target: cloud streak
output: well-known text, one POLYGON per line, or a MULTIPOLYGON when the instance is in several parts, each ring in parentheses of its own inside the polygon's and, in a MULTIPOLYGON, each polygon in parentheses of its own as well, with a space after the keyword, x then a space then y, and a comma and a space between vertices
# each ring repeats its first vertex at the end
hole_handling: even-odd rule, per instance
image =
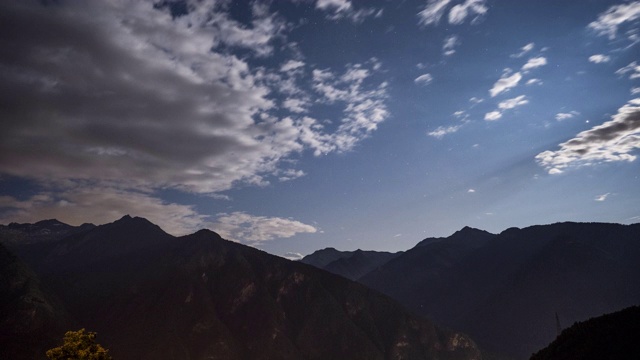
POLYGON ((539 56, 541 57, 537 57, 529 59, 526 64, 523 65, 522 70, 526 71, 543 66, 547 64, 547 59, 544 57, 539 56))
POLYGON ((365 8, 355 9, 352 2, 349 0, 318 0, 316 3, 316 8, 325 11, 329 13, 328 18, 332 20, 348 19, 356 23, 360 23, 369 17, 379 17, 383 13, 381 9, 365 8))
POLYGON ((522 78, 522 73, 517 72, 511 75, 507 73, 502 76, 493 86, 489 91, 491 96, 494 97, 501 93, 505 92, 518 85, 519 82, 522 78))
POLYGON ((632 153, 640 148, 640 98, 636 98, 621 107, 611 120, 593 128, 582 132, 572 139, 559 145, 560 150, 542 152, 535 157, 536 161, 551 174, 559 174, 571 167, 595 165, 603 162, 634 161, 637 157, 632 153))
POLYGON ((622 68, 618 69, 615 73, 618 75, 623 76, 629 74, 629 79, 635 79, 640 78, 640 65, 638 65, 636 61, 633 61, 633 62, 622 68))
MULTIPOLYGON (((448 21, 450 24, 457 25, 464 23, 468 18, 472 18, 471 22, 473 23, 478 21, 488 11, 488 7, 486 5, 486 0, 466 0, 463 2, 455 5, 450 8, 448 14, 448 21)), ((419 20, 419 24, 424 25, 438 25, 438 24, 452 2, 451 0, 429 0, 422 10, 418 14, 419 20)))
POLYGON ((414 79, 414 83, 421 85, 426 85, 430 84, 433 80, 433 76, 431 74, 427 73, 426 73, 422 75, 421 75, 414 79))
POLYGON ((609 39, 615 39, 618 31, 621 26, 626 23, 632 22, 640 18, 640 1, 635 1, 626 4, 614 5, 598 16, 597 20, 590 23, 588 27, 596 31, 600 35, 605 35, 609 37, 609 39))
POLYGON ((211 225, 212 229, 217 232, 225 239, 255 244, 279 238, 288 238, 300 233, 315 233, 319 230, 316 227, 291 219, 277 217, 255 216, 242 212, 235 212, 227 214, 219 214, 217 218, 211 225))
POLYGON ((500 119, 505 111, 530 103, 529 102, 525 95, 520 95, 520 96, 502 101, 498 105, 498 109, 485 114, 484 119, 488 121, 494 121, 500 119))
POLYGON ((440 139, 444 137, 445 135, 454 133, 461 129, 463 125, 453 125, 451 126, 440 126, 433 131, 426 133, 430 136, 440 139))

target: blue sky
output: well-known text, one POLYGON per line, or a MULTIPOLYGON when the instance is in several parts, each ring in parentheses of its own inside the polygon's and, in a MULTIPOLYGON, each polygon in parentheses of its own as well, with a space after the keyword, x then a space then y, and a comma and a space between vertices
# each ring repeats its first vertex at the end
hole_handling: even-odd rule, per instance
POLYGON ((344 249, 404 250, 428 236, 446 236, 466 225, 498 232, 510 227, 566 221, 639 222, 640 218, 640 50, 640 1, 595 1, 426 0, 406 1, 295 0, 287 1, 62 1, 4 1, 0 6, 0 223, 32 222, 53 217, 71 224, 111 222, 126 214, 145 217, 177 236, 207 227, 229 238, 290 259, 329 246, 344 249))

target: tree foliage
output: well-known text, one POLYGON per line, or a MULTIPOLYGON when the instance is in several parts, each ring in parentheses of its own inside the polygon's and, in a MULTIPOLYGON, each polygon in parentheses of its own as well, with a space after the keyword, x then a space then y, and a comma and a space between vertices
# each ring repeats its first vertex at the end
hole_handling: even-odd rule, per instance
POLYGON ((113 360, 108 351, 95 341, 96 336, 95 332, 85 332, 85 329, 81 329, 77 331, 69 331, 65 333, 63 345, 49 350, 45 353, 49 360, 113 360))

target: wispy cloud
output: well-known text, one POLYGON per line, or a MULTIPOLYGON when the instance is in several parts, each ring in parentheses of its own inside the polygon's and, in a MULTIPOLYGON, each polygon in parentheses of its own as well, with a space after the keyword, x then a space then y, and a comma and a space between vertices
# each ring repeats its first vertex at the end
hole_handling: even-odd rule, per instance
POLYGON ((626 66, 617 70, 615 73, 618 75, 623 76, 627 74, 629 74, 629 78, 632 79, 640 78, 640 65, 638 65, 636 61, 633 61, 633 62, 626 66))
POLYGON ((626 4, 614 5, 598 16, 597 20, 590 23, 588 26, 599 34, 608 36, 611 39, 615 39, 619 28, 625 23, 632 22, 640 18, 640 1, 634 1, 626 4))
POLYGON ((606 200, 610 194, 611 193, 607 193, 600 195, 596 196, 594 200, 600 202, 602 202, 606 200))
MULTIPOLYGON (((463 2, 452 6, 448 14, 448 22, 455 25, 462 24, 469 18, 471 18, 472 23, 477 22, 489 10, 486 4, 486 0, 466 0, 463 2)), ((437 25, 446 12, 448 7, 451 3, 451 0, 429 0, 422 10, 418 14, 419 20, 419 24, 424 25, 437 25)))
POLYGON ((527 44, 520 49, 521 51, 515 54, 510 55, 510 57, 514 58, 518 58, 522 57, 534 49, 535 45, 533 42, 527 44))
POLYGON ((512 109, 516 107, 524 105, 530 102, 527 100, 525 95, 520 95, 520 96, 510 99, 505 100, 499 103, 498 107, 503 110, 512 109))
POLYGON ((640 147, 640 97, 630 101, 619 109, 616 115, 612 116, 611 120, 593 128, 580 133, 574 138, 559 145, 561 149, 554 151, 546 151, 537 155, 536 159, 539 164, 547 169, 550 174, 559 174, 569 167, 592 165, 604 162, 627 161, 634 161, 637 157, 631 153, 640 147))
POLYGON ((360 23, 369 17, 379 17, 383 14, 383 9, 365 8, 355 9, 352 2, 349 0, 317 0, 315 8, 328 12, 328 18, 332 20, 348 19, 356 23, 360 23))
POLYGON ((535 68, 543 66, 547 64, 547 60, 545 57, 539 56, 541 57, 537 57, 529 59, 526 64, 523 65, 522 69, 523 71, 527 71, 535 68))
POLYGON ((532 78, 532 79, 527 80, 526 85, 539 85, 543 84, 543 81, 540 79, 536 78, 532 78))
POLYGON ((507 71, 493 86, 490 90, 491 97, 494 97, 503 92, 507 91, 512 88, 518 85, 519 81, 522 79, 522 75, 519 71, 510 75, 507 71))
POLYGON ((305 66, 305 64, 303 61, 295 60, 289 60, 280 67, 280 71, 285 72, 289 72, 297 70, 305 66))
POLYGON ((315 233, 319 230, 315 227, 292 219, 276 217, 258 216, 251 215, 243 212, 234 212, 229 214, 225 213, 217 215, 217 219, 211 223, 212 230, 220 234, 223 238, 246 243, 255 244, 280 238, 288 238, 300 233, 315 233))
POLYGON ((597 54, 590 56, 588 59, 589 61, 597 64, 602 63, 609 62, 610 60, 610 56, 602 54, 597 54))
POLYGON ((418 14, 419 19, 419 23, 423 25, 437 25, 439 22, 451 0, 429 0, 425 6, 418 14))
POLYGON ((488 8, 486 5, 486 0, 466 0, 464 3, 456 5, 452 7, 449 13, 449 23, 454 24, 460 24, 464 22, 467 17, 472 16, 476 16, 474 20, 483 15, 487 12, 488 8))
POLYGON ((488 121, 492 121, 499 120, 502 116, 502 112, 498 111, 499 110, 495 110, 485 114, 484 119, 484 120, 488 121))
POLYGON ((529 103, 529 101, 524 94, 520 96, 502 101, 498 105, 498 109, 485 114, 484 119, 488 121, 493 121, 497 120, 501 118, 505 110, 513 109, 515 108, 529 103))
POLYGON ((445 135, 454 133, 461 129, 462 125, 453 125, 451 126, 440 126, 433 131, 426 133, 430 136, 440 139, 444 137, 445 135))
POLYGON ((561 121, 565 120, 570 119, 580 114, 579 112, 575 111, 571 111, 567 113, 557 113, 555 117, 555 118, 557 121, 561 121))
POLYGON ((460 45, 460 41, 458 36, 454 35, 450 35, 445 38, 443 45, 443 54, 446 56, 450 56, 456 53, 455 47, 460 45))
POLYGON ((422 85, 426 85, 430 84, 433 80, 433 76, 431 74, 427 73, 421 75, 414 79, 414 82, 417 84, 422 85))

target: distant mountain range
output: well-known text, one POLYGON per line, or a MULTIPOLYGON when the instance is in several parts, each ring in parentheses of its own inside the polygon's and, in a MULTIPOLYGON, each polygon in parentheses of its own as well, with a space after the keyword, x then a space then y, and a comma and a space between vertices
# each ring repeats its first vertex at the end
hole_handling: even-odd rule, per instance
POLYGON ((326 248, 315 252, 304 257, 301 262, 317 267, 352 280, 356 280, 372 271, 381 265, 384 264, 402 254, 402 252, 394 253, 386 252, 355 250, 357 251, 339 251, 333 248, 326 248))
MULTIPOLYGON (((415 247, 376 267, 358 278, 359 282, 387 294, 420 315, 433 319, 437 323, 466 332, 483 348, 519 359, 524 359, 551 342, 557 334, 555 313, 563 326, 640 303, 640 224, 628 225, 597 223, 558 223, 521 229, 510 228, 497 235, 467 227, 446 238, 430 238, 418 243, 415 247)), ((336 251, 329 252, 334 258, 349 259, 336 251)))
POLYGON ((334 359, 481 359, 482 355, 472 340, 464 334, 437 327, 427 320, 413 315, 393 300, 362 285, 302 263, 289 261, 243 245, 224 240, 214 232, 203 230, 189 236, 173 237, 145 219, 126 216, 116 222, 99 226, 68 227, 56 222, 0 226, 0 241, 11 249, 0 248, 1 279, 0 328, 0 359, 23 359, 44 358, 43 348, 51 344, 53 337, 61 341, 64 330, 76 330, 81 327, 98 333, 98 341, 109 350, 114 359, 334 359))

